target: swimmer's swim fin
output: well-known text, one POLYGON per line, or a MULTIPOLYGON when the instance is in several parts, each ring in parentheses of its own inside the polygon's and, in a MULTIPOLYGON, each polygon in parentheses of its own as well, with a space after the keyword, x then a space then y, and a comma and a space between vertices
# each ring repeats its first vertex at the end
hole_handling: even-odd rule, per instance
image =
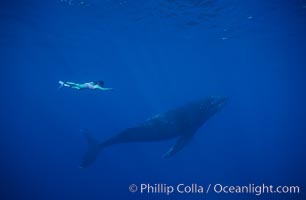
POLYGON ((64 86, 64 82, 62 81, 57 82, 60 84, 59 89, 63 87, 64 86))
POLYGON ((88 149, 84 156, 82 161, 79 167, 81 168, 85 168, 92 164, 96 159, 102 148, 102 147, 94 137, 90 134, 88 130, 81 130, 81 131, 85 137, 86 140, 88 144, 88 149))

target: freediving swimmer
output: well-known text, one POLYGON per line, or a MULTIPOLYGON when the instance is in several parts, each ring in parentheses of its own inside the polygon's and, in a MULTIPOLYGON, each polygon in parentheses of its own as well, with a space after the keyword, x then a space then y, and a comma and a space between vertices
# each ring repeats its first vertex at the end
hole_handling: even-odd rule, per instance
POLYGON ((94 81, 83 83, 79 83, 69 82, 59 81, 60 87, 60 88, 65 87, 67 87, 79 90, 89 89, 94 90, 101 90, 106 91, 113 90, 113 88, 108 88, 104 87, 104 81, 94 81))

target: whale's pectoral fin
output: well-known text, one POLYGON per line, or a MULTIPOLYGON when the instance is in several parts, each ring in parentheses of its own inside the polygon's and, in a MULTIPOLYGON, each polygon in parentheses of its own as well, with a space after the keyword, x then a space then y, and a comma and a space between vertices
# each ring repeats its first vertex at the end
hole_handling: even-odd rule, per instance
POLYGON ((177 141, 174 146, 169 149, 168 152, 166 152, 163 156, 163 158, 168 158, 172 156, 178 152, 182 149, 188 144, 192 137, 193 136, 187 135, 189 136, 181 136, 177 141))

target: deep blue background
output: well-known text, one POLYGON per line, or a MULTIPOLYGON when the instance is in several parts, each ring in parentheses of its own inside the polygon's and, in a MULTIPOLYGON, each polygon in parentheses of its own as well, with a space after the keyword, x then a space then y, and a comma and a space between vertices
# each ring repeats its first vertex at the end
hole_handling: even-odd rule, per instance
MULTIPOLYGON (((212 184, 217 183, 232 185, 247 184, 300 185, 303 193, 298 195, 263 195, 259 199, 303 199, 306 179, 305 145, 306 121, 306 2, 302 0, 245 1, 231 0, 150 0, 146 1, 134 0, 118 1, 79 0, 65 1, 13 0, 0 3, 0 39, 1 93, 0 182, 1 200, 20 199, 27 200, 82 199, 170 199, 163 195, 142 195, 129 193, 128 186, 132 183, 164 183, 168 184, 187 183, 212 184), (167 161, 160 158, 175 141, 144 144, 129 144, 112 147, 103 151, 94 165, 84 170, 77 168, 87 145, 79 130, 87 127, 100 141, 124 129, 136 125, 151 116, 198 98, 209 95, 223 95, 231 98, 225 108, 199 130, 193 141, 179 154, 167 161), (110 92, 94 91, 78 91, 65 88, 58 90, 58 80, 81 82, 101 79, 116 90, 110 92)), ((188 195, 170 196, 174 199, 198 199, 202 198, 219 199, 255 198, 255 195, 188 195)))

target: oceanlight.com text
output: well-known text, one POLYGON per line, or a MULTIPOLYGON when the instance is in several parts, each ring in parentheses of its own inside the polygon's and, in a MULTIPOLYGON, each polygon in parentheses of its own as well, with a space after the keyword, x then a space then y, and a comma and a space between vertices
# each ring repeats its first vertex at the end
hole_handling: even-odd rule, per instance
POLYGON ((181 183, 174 185, 167 184, 161 183, 152 184, 148 183, 143 183, 139 184, 131 184, 129 187, 129 191, 133 193, 148 194, 161 194, 170 195, 175 193, 182 194, 206 194, 210 193, 221 194, 253 194, 259 196, 265 194, 300 194, 300 187, 291 185, 292 186, 277 186, 265 184, 261 184, 233 185, 226 185, 218 183, 216 184, 197 184, 199 183, 185 184, 181 183))

